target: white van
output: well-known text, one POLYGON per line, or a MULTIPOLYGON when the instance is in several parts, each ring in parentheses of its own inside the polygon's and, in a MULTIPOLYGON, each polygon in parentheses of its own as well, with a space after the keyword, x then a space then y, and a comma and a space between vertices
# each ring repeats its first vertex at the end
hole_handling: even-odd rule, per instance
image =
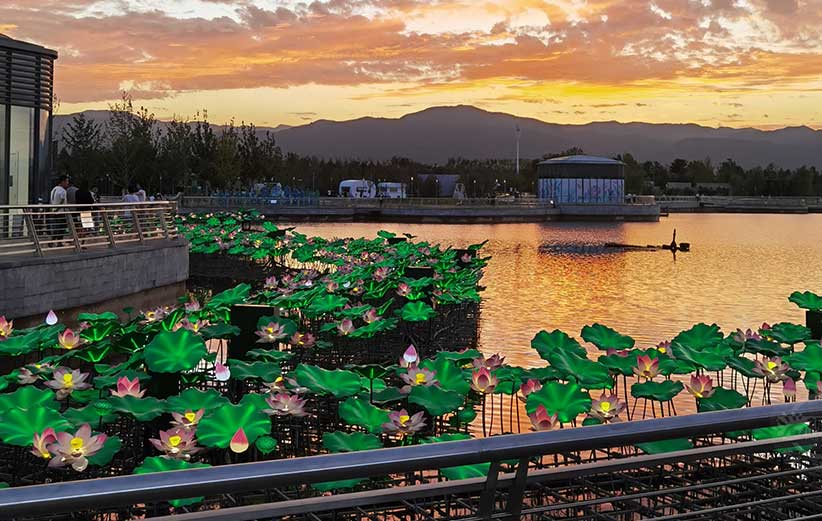
POLYGON ((372 181, 366 180, 343 180, 339 186, 339 193, 340 197, 351 198, 375 198, 377 195, 377 187, 372 181))
POLYGON ((400 199, 405 199, 407 196, 407 186, 405 183, 387 182, 378 183, 378 196, 383 198, 400 199))

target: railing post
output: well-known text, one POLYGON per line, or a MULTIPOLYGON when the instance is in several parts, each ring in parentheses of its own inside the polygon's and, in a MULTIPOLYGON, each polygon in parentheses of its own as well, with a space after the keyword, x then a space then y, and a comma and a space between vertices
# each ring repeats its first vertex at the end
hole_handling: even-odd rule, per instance
POLYGON ((109 240, 109 248, 115 248, 116 244, 113 232, 112 231, 110 222, 107 210, 102 210, 103 224, 109 240))
POLYGON ((138 237, 139 241, 141 244, 144 242, 144 238, 142 228, 140 221, 140 215, 137 208, 133 208, 131 212, 134 224, 138 237))
POLYGON ((42 249, 33 219, 30 212, 24 210, 23 214, 26 225, 28 228, 30 233, 38 256, 43 258, 43 253, 42 249))
POLYGON ((71 234, 75 247, 76 252, 81 252, 81 246, 72 214, 69 210, 65 215, 67 226, 71 234))
POLYGON ((159 212, 160 220, 161 224, 164 234, 165 239, 169 239, 170 238, 169 231, 166 219, 166 210, 162 207, 159 212))
POLYGON ((529 458, 521 458, 519 461, 514 481, 509 493, 507 507, 507 517, 508 521, 517 521, 520 517, 523 504, 524 491, 526 486, 528 473, 529 458))
POLYGON ((480 498, 479 508, 477 517, 482 520, 491 520, 493 515, 494 505, 496 497, 497 484, 500 470, 500 461, 492 461, 486 480, 484 488, 480 498))

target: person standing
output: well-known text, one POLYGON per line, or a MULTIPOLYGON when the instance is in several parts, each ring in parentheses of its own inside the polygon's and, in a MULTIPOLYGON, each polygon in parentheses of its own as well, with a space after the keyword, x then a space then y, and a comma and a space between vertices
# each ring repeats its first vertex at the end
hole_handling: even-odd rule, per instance
POLYGON ((146 191, 138 184, 137 184, 135 193, 139 200, 139 202, 146 202, 147 196, 146 191))
POLYGON ((71 205, 76 204, 76 195, 79 188, 74 183, 70 181, 69 185, 66 189, 66 200, 67 204, 71 205))
MULTIPOLYGON (((50 194, 50 205, 55 206, 65 206, 67 203, 67 189, 69 185, 69 178, 65 175, 61 175, 58 179, 50 194)), ((66 222, 65 215, 52 215, 49 220, 50 222, 51 246, 62 246, 62 243, 57 241, 61 241, 65 234, 66 226, 66 222)), ((50 210, 54 213, 62 212, 65 210, 57 207, 50 210)))

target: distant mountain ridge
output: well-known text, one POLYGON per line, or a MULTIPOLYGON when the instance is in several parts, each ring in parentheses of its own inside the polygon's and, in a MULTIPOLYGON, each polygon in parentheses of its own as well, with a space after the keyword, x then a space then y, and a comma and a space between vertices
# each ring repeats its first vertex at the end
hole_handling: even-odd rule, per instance
MULTIPOLYGON (((444 163, 450 158, 460 157, 472 159, 506 159, 515 157, 515 126, 521 128, 520 147, 521 158, 536 158, 548 153, 578 147, 593 155, 611 156, 628 152, 641 161, 652 160, 667 164, 676 158, 695 159, 711 158, 716 164, 730 157, 746 168, 773 163, 782 168, 796 168, 803 165, 822 167, 822 132, 806 127, 791 127, 770 131, 747 128, 713 128, 690 124, 621 123, 612 121, 573 125, 549 123, 536 119, 483 110, 472 106, 462 105, 430 108, 394 119, 367 117, 346 121, 319 120, 309 124, 276 130, 276 139, 284 151, 328 158, 350 158, 384 160, 397 156, 428 163, 444 163)), ((62 128, 59 119, 69 120, 71 115, 55 117, 55 129, 62 128)), ((259 127, 260 132, 274 129, 259 127)), ((94 111, 95 120, 102 114, 94 111)))

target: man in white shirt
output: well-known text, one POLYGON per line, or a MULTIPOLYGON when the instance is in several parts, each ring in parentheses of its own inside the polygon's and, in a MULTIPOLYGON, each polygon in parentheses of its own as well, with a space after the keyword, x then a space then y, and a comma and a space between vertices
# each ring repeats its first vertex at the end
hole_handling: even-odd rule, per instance
POLYGON ((138 198, 139 202, 146 202, 147 196, 146 192, 138 183, 136 186, 137 190, 135 192, 138 198))
POLYGON ((67 204, 67 189, 69 185, 69 178, 65 175, 61 175, 58 179, 56 186, 52 190, 50 196, 50 205, 62 205, 67 204))
MULTIPOLYGON (((67 188, 69 185, 69 179, 67 175, 62 175, 58 178, 56 186, 52 190, 50 196, 50 205, 67 205, 67 188)), ((52 246, 62 246, 61 242, 54 242, 62 239, 65 233, 66 227, 66 220, 64 215, 55 215, 50 216, 51 226, 51 237, 52 241, 47 245, 52 246)), ((52 208, 53 213, 63 210, 58 208, 52 208)))

